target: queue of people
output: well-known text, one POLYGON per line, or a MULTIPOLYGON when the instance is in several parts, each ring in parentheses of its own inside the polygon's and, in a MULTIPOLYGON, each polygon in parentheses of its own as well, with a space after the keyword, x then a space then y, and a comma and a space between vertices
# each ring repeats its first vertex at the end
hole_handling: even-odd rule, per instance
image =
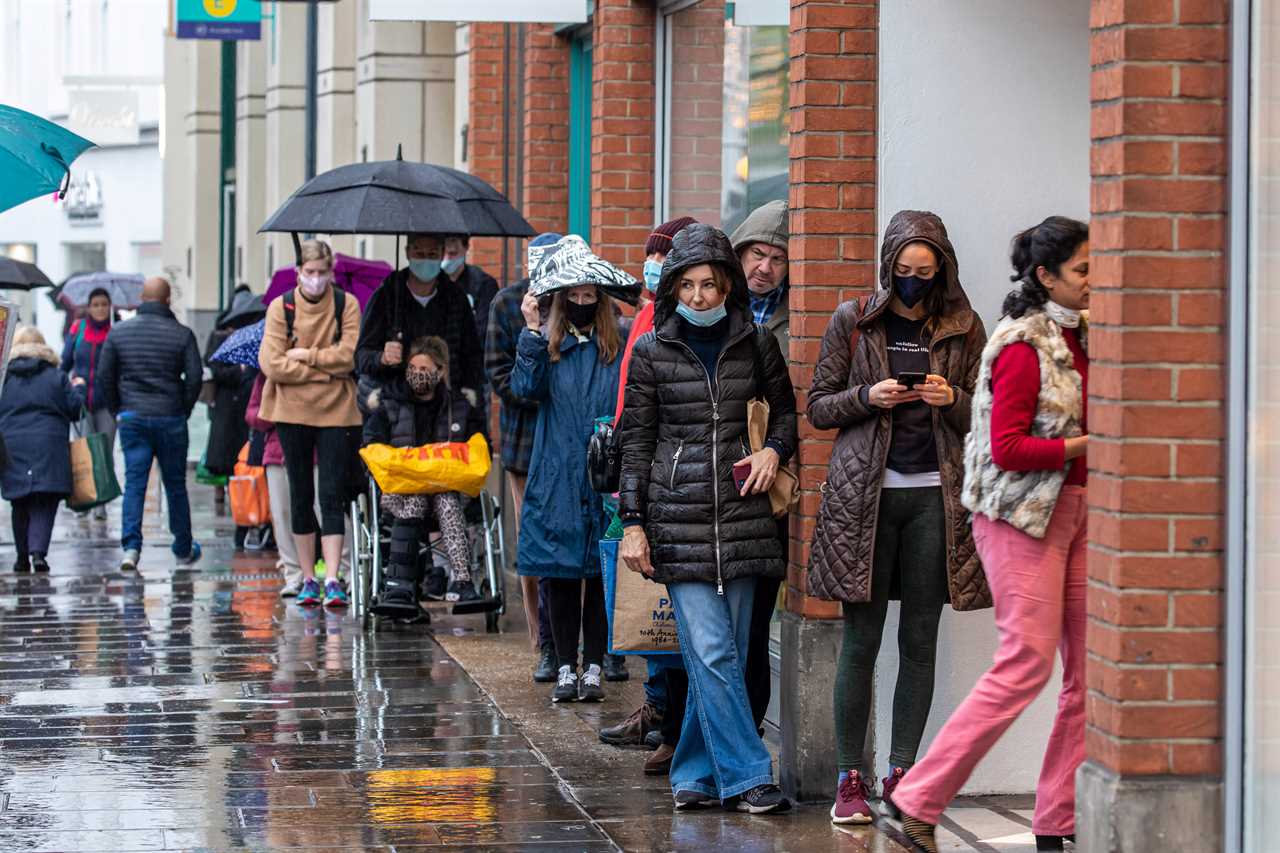
MULTIPOLYGON (((607 744, 651 747, 644 772, 669 775, 676 810, 720 807, 757 814, 783 812, 791 805, 775 782, 761 727, 770 701, 769 630, 790 551, 788 512, 769 495, 798 450, 796 395, 789 369, 788 210, 782 201, 755 209, 731 235, 685 216, 658 225, 646 239, 640 281, 593 253, 580 236, 546 233, 529 242, 528 277, 504 289, 465 259, 470 240, 460 235, 408 234, 404 267, 388 275, 365 309, 333 283, 333 251, 318 239, 301 244, 296 288, 268 305, 257 373, 228 373, 226 385, 245 397, 245 428, 260 435, 286 584, 302 606, 347 604, 341 574, 351 539, 346 516, 361 443, 410 447, 486 434, 488 387, 499 404, 498 451, 516 518, 516 559, 538 683, 551 683, 552 703, 604 700, 604 681, 626 677, 626 668, 610 652, 599 541, 620 528, 619 566, 665 586, 675 611, 681 655, 648 661, 644 706, 599 734, 607 744), (617 494, 598 493, 588 473, 587 440, 611 420, 621 456, 617 494), (747 411, 767 410, 763 442, 752 448, 747 411), (322 588, 314 570, 320 556, 333 571, 322 588)), ((807 565, 809 594, 842 602, 843 636, 833 696, 837 764, 831 820, 838 825, 872 822, 878 775, 864 760, 874 672, 890 599, 901 601, 891 740, 878 806, 919 850, 936 851, 935 824, 974 766, 1047 683, 1057 649, 1066 671, 1032 820, 1039 850, 1054 850, 1073 837, 1073 775, 1083 756, 1088 230, 1084 223, 1054 216, 1016 236, 1011 255, 1015 283, 990 338, 962 285, 957 250, 936 214, 902 210, 887 225, 875 293, 840 304, 829 322, 807 397, 807 418, 816 429, 836 431, 807 565), (958 612, 995 606, 1000 648, 993 665, 919 759, 932 701, 940 619, 946 604, 958 612)), ((44 571, 56 505, 70 490, 70 467, 51 443, 17 436, 62 434, 85 413, 102 433, 118 429, 126 467, 121 569, 138 569, 146 478, 157 458, 169 501, 173 553, 181 564, 199 560, 185 491, 186 419, 199 396, 202 367, 193 336, 168 309, 168 282, 149 279, 138 317, 112 326, 110 298, 96 293, 57 359, 33 328, 19 331, 0 402, 0 429, 6 440, 2 496, 13 503, 18 569, 44 571)), ((418 614, 421 596, 468 602, 477 597, 460 494, 383 495, 392 541, 378 611, 404 617, 418 614), (424 569, 422 545, 433 536, 442 544, 444 571, 424 569)))

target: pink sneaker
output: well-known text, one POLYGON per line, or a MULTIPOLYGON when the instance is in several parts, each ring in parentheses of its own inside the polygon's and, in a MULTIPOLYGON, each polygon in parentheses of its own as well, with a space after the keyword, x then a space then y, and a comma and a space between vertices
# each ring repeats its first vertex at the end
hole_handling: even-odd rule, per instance
POLYGON ((890 775, 882 780, 882 800, 892 803, 891 795, 905 774, 905 769, 898 767, 892 767, 890 775))
POLYGON ((830 812, 832 824, 870 824, 872 820, 872 812, 868 802, 871 792, 866 780, 856 771, 850 771, 838 787, 836 800, 830 812))

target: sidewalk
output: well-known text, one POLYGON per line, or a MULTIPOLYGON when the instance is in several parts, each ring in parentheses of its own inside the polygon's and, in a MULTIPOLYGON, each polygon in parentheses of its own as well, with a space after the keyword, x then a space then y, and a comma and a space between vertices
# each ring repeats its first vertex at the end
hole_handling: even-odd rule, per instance
MULTIPOLYGON (((365 635, 346 614, 303 610, 276 597, 281 581, 272 557, 231 553, 231 520, 213 515, 212 489, 193 486, 194 526, 206 556, 194 569, 176 569, 150 501, 141 577, 123 577, 117 570, 118 501, 105 525, 60 515, 49 577, 11 574, 12 546, 0 548, 0 848, 7 851, 262 850, 573 850, 875 851, 898 853, 903 849, 869 827, 846 832, 831 827, 821 803, 773 819, 711 812, 674 816, 665 780, 641 775, 644 752, 616 750, 598 742, 596 728, 625 716, 641 699, 639 660, 632 661, 633 681, 610 687, 603 704, 552 706, 547 685, 534 685, 518 601, 511 604, 502 635, 485 635, 482 618, 438 615, 432 629, 397 627, 365 635)), ((1015 853, 1031 850, 1026 801, 968 803, 950 813, 959 836, 942 832, 942 850, 1015 853)), ((0 510, 1 539, 8 540, 8 506, 0 510)))

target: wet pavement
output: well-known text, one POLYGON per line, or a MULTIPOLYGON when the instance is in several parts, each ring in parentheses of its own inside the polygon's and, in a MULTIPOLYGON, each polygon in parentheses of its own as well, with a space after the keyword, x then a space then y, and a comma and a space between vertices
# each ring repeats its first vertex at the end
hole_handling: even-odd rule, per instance
MULTIPOLYGON (((0 851, 278 850, 395 850, 431 847, 459 850, 798 850, 899 851, 903 849, 871 828, 841 831, 828 824, 825 805, 803 806, 788 816, 769 818, 711 812, 674 816, 665 782, 639 773, 645 753, 607 748, 594 737, 598 726, 619 719, 639 702, 641 667, 601 705, 551 706, 548 686, 530 683, 531 660, 517 606, 510 607, 503 635, 484 635, 482 616, 437 618, 431 629, 417 625, 365 633, 345 612, 304 611, 276 596, 282 581, 272 554, 232 553, 230 519, 215 514, 210 488, 192 486, 196 531, 206 555, 193 569, 175 566, 152 499, 139 577, 118 572, 118 502, 107 523, 83 521, 64 511, 58 522, 49 576, 13 575, 7 506, 0 517, 5 545, 0 548, 0 851)), ((956 833, 945 833, 943 850, 1029 851, 1025 800, 973 802, 951 812, 956 833)))

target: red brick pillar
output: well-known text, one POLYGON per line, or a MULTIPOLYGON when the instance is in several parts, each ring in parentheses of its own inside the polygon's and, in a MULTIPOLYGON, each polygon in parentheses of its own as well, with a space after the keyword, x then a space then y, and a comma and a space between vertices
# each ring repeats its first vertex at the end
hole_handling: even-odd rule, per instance
POLYGON ((1083 851, 1221 849, 1221 649, 1224 437, 1224 321, 1226 274, 1227 0, 1152 0, 1140 3, 1094 0, 1092 7, 1092 136, 1090 502, 1087 761, 1078 778, 1077 826, 1083 851))
POLYGON ((655 14, 652 0, 598 0, 594 11, 591 158, 591 245, 596 254, 636 275, 644 261, 643 245, 654 224, 654 196, 655 14))
MULTIPOLYGON (((877 68, 878 2, 791 0, 790 127, 790 352, 791 372, 802 411, 824 331, 837 304, 853 296, 865 296, 873 289, 876 272, 877 68)), ((814 524, 834 433, 815 431, 802 416, 799 456, 803 492, 799 512, 792 515, 791 550, 783 628, 781 779, 788 790, 803 799, 828 797, 836 774, 830 692, 840 640, 840 605, 807 596, 805 576, 814 524)))
MULTIPOLYGON (((470 25, 469 88, 468 171, 502 190, 503 158, 508 154, 502 134, 503 92, 503 41, 504 23, 474 23, 470 25)), ((502 245, 500 239, 476 238, 472 243, 469 260, 493 273, 502 286, 507 283, 500 274, 502 263, 502 245)))
POLYGON ((551 24, 528 25, 526 32, 525 108, 524 131, 524 216, 538 232, 553 231, 563 233, 567 228, 569 195, 569 77, 570 49, 568 41, 556 35, 551 24))

